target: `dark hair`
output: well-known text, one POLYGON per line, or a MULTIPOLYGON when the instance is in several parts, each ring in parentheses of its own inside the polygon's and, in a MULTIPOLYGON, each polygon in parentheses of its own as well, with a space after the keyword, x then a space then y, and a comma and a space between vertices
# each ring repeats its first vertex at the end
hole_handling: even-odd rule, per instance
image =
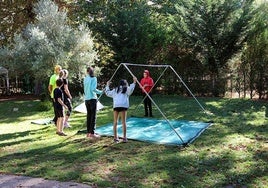
POLYGON ((117 93, 119 93, 120 89, 121 86, 122 88, 122 93, 126 93, 128 84, 126 80, 123 79, 119 81, 119 84, 117 88, 117 93))
POLYGON ((64 74, 64 70, 61 70, 59 74, 59 78, 62 78, 64 74))
POLYGON ((63 80, 60 78, 56 80, 56 84, 58 87, 62 85, 63 84, 63 80))
POLYGON ((94 77, 94 71, 93 67, 88 67, 87 69, 87 73, 88 73, 90 77, 94 77))

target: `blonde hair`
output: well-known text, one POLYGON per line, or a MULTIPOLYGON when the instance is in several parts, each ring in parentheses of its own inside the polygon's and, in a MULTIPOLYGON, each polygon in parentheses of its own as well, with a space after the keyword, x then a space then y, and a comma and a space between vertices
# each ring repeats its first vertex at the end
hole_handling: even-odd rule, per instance
POLYGON ((63 68, 59 65, 56 65, 54 68, 54 72, 56 72, 60 69, 61 69, 63 68))

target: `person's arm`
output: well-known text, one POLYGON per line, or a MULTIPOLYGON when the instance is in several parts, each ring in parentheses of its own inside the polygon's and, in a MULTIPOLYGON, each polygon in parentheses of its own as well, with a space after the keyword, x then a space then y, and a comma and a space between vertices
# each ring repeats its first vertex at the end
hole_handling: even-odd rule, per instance
POLYGON ((65 105, 60 97, 58 97, 57 100, 65 109, 67 109, 69 108, 65 105))
POLYGON ((52 91, 52 85, 49 84, 48 87, 49 94, 51 95, 52 91))
POLYGON ((109 97, 113 97, 113 94, 114 90, 110 90, 109 85, 110 87, 110 81, 108 81, 105 88, 105 94, 109 97))
POLYGON ((68 88, 68 84, 64 84, 64 90, 67 95, 71 100, 72 98, 72 97, 68 88))
POLYGON ((132 94, 135 88, 136 83, 137 79, 136 77, 133 77, 133 83, 131 84, 130 85, 127 89, 127 94, 130 95, 132 94))
POLYGON ((150 78, 150 80, 147 86, 152 87, 154 86, 154 82, 152 78, 150 78))
POLYGON ((102 94, 104 92, 101 90, 97 89, 97 79, 96 76, 92 85, 92 89, 93 87, 92 91, 98 94, 102 94))

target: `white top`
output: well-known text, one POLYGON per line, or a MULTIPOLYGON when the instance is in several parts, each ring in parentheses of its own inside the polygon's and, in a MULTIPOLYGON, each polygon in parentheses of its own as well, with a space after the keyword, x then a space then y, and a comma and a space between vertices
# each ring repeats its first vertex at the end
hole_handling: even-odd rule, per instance
POLYGON ((121 107, 125 108, 129 108, 129 97, 133 92, 135 87, 135 83, 133 83, 129 85, 131 86, 126 87, 128 88, 127 89, 126 93, 122 93, 122 86, 119 87, 119 92, 117 92, 117 88, 110 90, 109 86, 107 84, 105 90, 105 94, 109 97, 113 98, 113 108, 121 107))

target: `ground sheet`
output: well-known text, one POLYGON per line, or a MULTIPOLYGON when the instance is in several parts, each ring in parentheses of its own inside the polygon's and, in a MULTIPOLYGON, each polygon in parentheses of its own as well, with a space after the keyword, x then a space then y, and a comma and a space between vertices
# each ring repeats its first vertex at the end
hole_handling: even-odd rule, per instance
MULTIPOLYGON (((210 124, 210 123, 199 122, 195 121, 170 120, 168 119, 169 123, 165 120, 160 120, 152 118, 140 118, 132 117, 127 119, 127 135, 128 139, 138 140, 141 141, 152 142, 161 144, 174 145, 182 145, 190 143, 196 139, 210 124)), ((105 136, 113 136, 113 127, 112 123, 110 123, 96 128, 96 133, 105 136)), ((119 121, 118 128, 118 136, 121 137, 122 135, 122 125, 119 121)))

